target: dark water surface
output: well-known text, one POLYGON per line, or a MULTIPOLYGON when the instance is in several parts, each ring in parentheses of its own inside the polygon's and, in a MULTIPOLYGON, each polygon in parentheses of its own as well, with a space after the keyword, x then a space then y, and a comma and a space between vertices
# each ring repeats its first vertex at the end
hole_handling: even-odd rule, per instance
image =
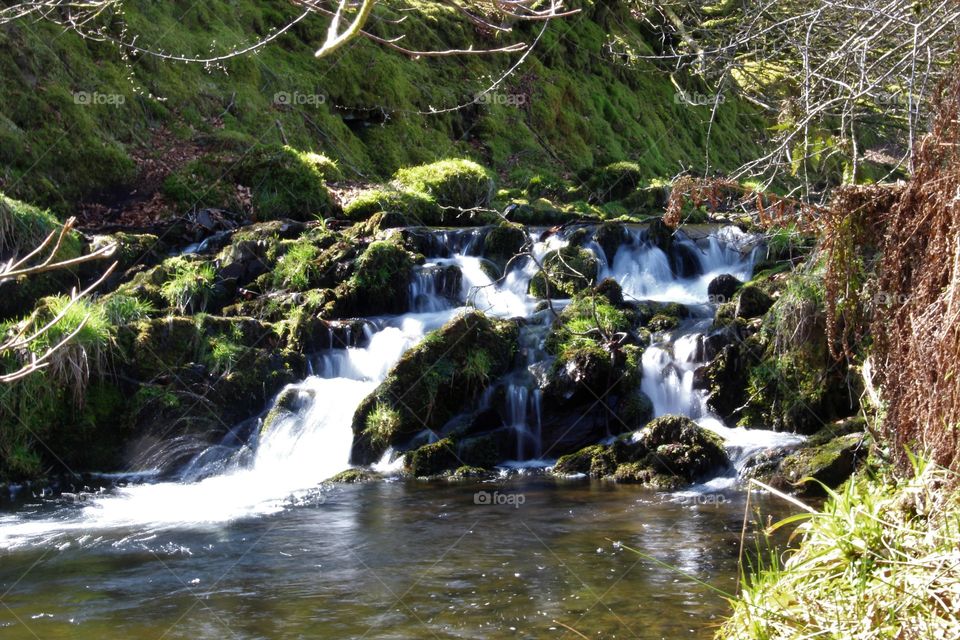
MULTIPOLYGON (((721 594, 623 547, 630 546, 724 591, 735 591, 745 493, 686 497, 609 483, 520 477, 501 484, 386 482, 333 488, 278 513, 211 527, 75 532, 38 545, 0 552, 0 637, 5 639, 204 638, 579 638, 568 627, 589 638, 710 638, 729 607, 721 594), (512 504, 476 504, 476 491, 494 492, 512 504)), ((20 518, 68 517, 70 507, 54 502, 21 505, 20 518)), ((784 505, 754 493, 751 509, 759 508, 763 518, 788 515, 784 505)))

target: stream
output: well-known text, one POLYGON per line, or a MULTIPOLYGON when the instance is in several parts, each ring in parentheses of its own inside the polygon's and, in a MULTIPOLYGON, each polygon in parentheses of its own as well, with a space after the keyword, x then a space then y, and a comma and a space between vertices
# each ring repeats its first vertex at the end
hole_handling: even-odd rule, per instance
MULTIPOLYGON (((286 391, 297 394, 296 411, 267 429, 239 439, 236 433, 196 457, 168 481, 123 476, 112 488, 56 496, 16 495, 0 516, 0 627, 4 638, 279 638, 531 638, 564 636, 659 638, 709 638, 728 606, 721 594, 737 589, 737 564, 746 495, 738 486, 738 473, 758 451, 793 446, 799 437, 765 430, 728 427, 707 409, 703 392, 694 388, 694 372, 704 361, 702 339, 713 319, 706 286, 719 274, 749 280, 757 248, 753 238, 733 227, 703 229, 696 237, 677 233, 669 256, 650 242, 643 227, 635 227, 609 262, 595 241, 582 245, 599 259, 599 277, 618 280, 627 299, 684 303, 690 315, 674 332, 656 334, 643 356, 642 390, 651 398, 655 415, 684 414, 723 438, 733 465, 722 474, 682 492, 666 493, 606 482, 551 477, 542 471, 557 459, 540 440, 541 395, 526 370, 546 357, 541 346, 551 319, 526 292, 537 269, 533 260, 518 260, 499 283, 491 280, 480 256, 484 230, 431 231, 435 251, 410 283, 410 313, 368 319, 350 347, 313 354, 310 376, 286 391), (400 461, 389 452, 376 467, 394 478, 365 485, 327 485, 324 481, 349 466, 354 411, 408 349, 470 305, 492 316, 529 319, 521 332, 525 365, 502 379, 517 455, 488 480, 419 482, 396 477, 400 461), (449 267, 456 267, 462 276, 451 284, 449 267)), ((550 235, 530 229, 535 257, 568 243, 569 230, 550 235)), ((775 518, 789 513, 782 505, 755 494, 750 505, 775 518)))

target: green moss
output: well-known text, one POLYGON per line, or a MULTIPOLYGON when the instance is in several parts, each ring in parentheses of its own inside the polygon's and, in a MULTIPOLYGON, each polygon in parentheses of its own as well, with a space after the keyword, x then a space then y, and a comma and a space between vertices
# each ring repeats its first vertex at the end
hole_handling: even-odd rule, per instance
POLYGON ((308 220, 328 215, 334 211, 334 204, 325 186, 325 175, 339 176, 335 166, 330 160, 318 154, 299 151, 289 146, 259 145, 244 152, 239 158, 230 153, 208 154, 190 162, 166 178, 163 187, 164 194, 180 209, 214 207, 243 211, 249 207, 258 219, 290 218, 296 220, 308 220), (237 185, 250 190, 250 199, 248 203, 237 185))
POLYGON ((405 469, 412 475, 416 477, 425 477, 434 476, 458 467, 460 463, 455 451, 455 444, 449 437, 434 443, 425 445, 406 454, 404 458, 405 469))
POLYGON ((549 252, 541 259, 542 269, 530 280, 529 293, 538 298, 569 298, 578 292, 595 284, 598 268, 598 262, 588 250, 579 247, 568 246, 549 252))
POLYGON ((495 185, 492 173, 484 167, 470 160, 462 159, 446 159, 434 163, 402 169, 395 174, 394 179, 396 184, 405 189, 424 194, 432 198, 442 207, 449 207, 465 210, 488 207, 494 192, 495 185))
POLYGON ((336 288, 334 299, 325 310, 325 314, 330 317, 340 317, 362 315, 373 315, 387 313, 401 313, 407 310, 409 305, 409 283, 412 276, 413 261, 409 253, 399 245, 391 241, 377 241, 370 244, 357 261, 354 272, 350 279, 336 288))
POLYGON ((343 212, 348 219, 356 221, 366 220, 375 214, 383 212, 400 215, 412 225, 436 225, 443 219, 442 210, 434 198, 426 194, 418 192, 388 188, 364 190, 344 205, 343 212))
POLYGON ((599 202, 606 203, 622 199, 635 190, 639 185, 644 177, 643 172, 639 165, 633 162, 621 161, 604 166, 593 173, 589 182, 593 199, 599 202))
POLYGON ((588 474, 592 477, 604 477, 612 474, 617 467, 618 462, 613 448, 608 445, 591 445, 575 453, 565 455, 560 457, 553 468, 553 473, 560 475, 588 474))
POLYGON ((360 468, 351 468, 338 473, 329 479, 327 482, 341 484, 357 484, 377 481, 382 479, 381 475, 371 470, 360 468))
POLYGON ((478 312, 470 312, 452 320, 438 330, 429 334, 419 345, 406 352, 381 385, 358 408, 353 420, 354 442, 352 461, 356 464, 368 464, 377 461, 388 446, 403 446, 409 438, 425 429, 439 430, 452 417, 466 410, 479 399, 488 382, 501 375, 512 365, 518 333, 516 324, 493 320, 478 312), (390 420, 371 418, 385 413, 388 407, 390 420))
POLYGON ((503 223, 492 228, 484 238, 483 254, 487 258, 501 266, 505 265, 509 260, 522 251, 527 241, 527 234, 521 226, 508 223, 503 223))

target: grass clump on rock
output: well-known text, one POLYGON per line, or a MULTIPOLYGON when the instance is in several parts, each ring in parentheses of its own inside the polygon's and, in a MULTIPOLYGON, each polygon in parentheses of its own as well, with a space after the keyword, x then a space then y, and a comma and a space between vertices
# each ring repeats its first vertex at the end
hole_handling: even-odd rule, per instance
POLYGON ((427 195, 433 199, 442 207, 456 208, 464 211, 477 208, 488 207, 494 193, 495 185, 492 172, 475 162, 465 159, 446 159, 434 163, 401 169, 394 176, 395 183, 402 189, 427 195))
POLYGON ((598 271, 598 261, 588 250, 574 246, 567 246, 560 249, 549 252, 541 259, 542 269, 530 280, 529 293, 538 298, 569 298, 595 284, 598 271))
POLYGON ((161 285, 160 293, 170 306, 176 308, 181 313, 194 313, 206 311, 214 296, 216 279, 216 271, 211 263, 191 261, 182 258, 176 258, 166 264, 172 275, 161 285))

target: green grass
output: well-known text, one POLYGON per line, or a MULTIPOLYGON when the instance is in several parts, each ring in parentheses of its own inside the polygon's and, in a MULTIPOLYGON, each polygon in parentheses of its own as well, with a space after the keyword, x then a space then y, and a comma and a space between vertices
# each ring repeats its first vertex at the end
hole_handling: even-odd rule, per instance
POLYGON ((172 261, 172 276, 161 285, 161 294, 168 303, 182 313, 190 312, 195 313, 205 311, 213 296, 216 277, 216 272, 212 264, 201 262, 192 262, 182 258, 177 258, 172 261))
POLYGON ((803 513, 780 522, 772 528, 803 522, 796 531, 801 544, 781 561, 774 555, 743 580, 741 596, 733 601, 734 613, 716 635, 720 639, 829 638, 847 639, 954 638, 960 636, 960 618, 956 604, 960 583, 960 496, 952 490, 957 478, 952 473, 925 462, 915 461, 914 476, 896 479, 888 470, 874 476, 855 479, 830 497, 821 510, 803 513))

